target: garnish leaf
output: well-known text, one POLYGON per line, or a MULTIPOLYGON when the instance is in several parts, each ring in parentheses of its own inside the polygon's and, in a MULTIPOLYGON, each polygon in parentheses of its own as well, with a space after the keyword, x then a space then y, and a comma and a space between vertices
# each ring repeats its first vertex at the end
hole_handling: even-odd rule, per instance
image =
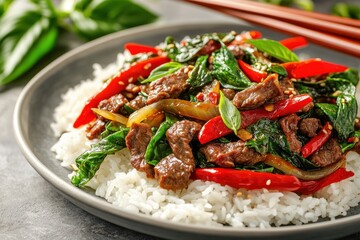
POLYGON ((251 81, 245 75, 240 68, 235 58, 228 48, 223 44, 221 48, 217 51, 213 52, 212 57, 213 55, 213 74, 216 79, 220 82, 223 87, 233 89, 241 90, 246 88, 252 85, 251 81))
POLYGON ((224 94, 220 91, 219 111, 222 119, 226 126, 232 130, 233 130, 236 135, 241 125, 241 116, 240 112, 231 101, 227 98, 226 98, 224 94))
POLYGON ((52 2, 41 0, 38 5, 32 4, 22 11, 8 10, 4 16, 0 20, 0 85, 8 83, 20 76, 32 67, 39 60, 46 54, 53 49, 57 39, 58 33, 56 22, 56 18, 54 15, 52 2))
POLYGON ((255 47, 259 50, 266 53, 271 56, 275 58, 284 62, 292 62, 299 61, 299 60, 295 53, 290 50, 277 41, 268 39, 249 39, 246 41, 255 47))
POLYGON ((169 62, 164 64, 163 64, 156 68, 151 72, 149 77, 141 82, 142 84, 151 82, 156 80, 160 78, 173 73, 180 69, 183 65, 181 63, 175 62, 169 62))
POLYGON ((211 73, 207 68, 208 55, 203 55, 198 58, 195 64, 195 66, 191 73, 190 78, 187 80, 191 87, 195 88, 200 87, 212 81, 212 77, 211 73))
POLYGON ((117 31, 127 28, 149 23, 154 21, 157 17, 156 15, 140 5, 129 0, 98 0, 96 1, 82 0, 77 1, 73 10, 70 14, 70 18, 73 24, 73 30, 85 39, 92 39, 117 31))

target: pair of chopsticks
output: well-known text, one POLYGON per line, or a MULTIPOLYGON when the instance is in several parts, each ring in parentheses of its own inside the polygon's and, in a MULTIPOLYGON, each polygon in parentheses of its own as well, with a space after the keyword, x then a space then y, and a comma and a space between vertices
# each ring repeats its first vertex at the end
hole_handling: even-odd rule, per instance
POLYGON ((351 19, 334 16, 313 12, 308 12, 301 10, 278 6, 247 0, 185 0, 185 1, 210 8, 255 24, 271 28, 283 32, 294 35, 303 36, 312 42, 353 56, 360 57, 360 20, 351 19))

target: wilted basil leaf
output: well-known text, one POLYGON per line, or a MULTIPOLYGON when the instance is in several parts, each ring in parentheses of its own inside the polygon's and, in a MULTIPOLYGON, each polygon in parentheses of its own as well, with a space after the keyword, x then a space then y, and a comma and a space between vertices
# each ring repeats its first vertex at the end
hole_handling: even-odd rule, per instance
POLYGON ((77 0, 74 11, 70 13, 70 18, 73 23, 73 30, 81 36, 87 39, 92 39, 114 32, 124 29, 152 22, 157 18, 157 16, 143 7, 129 0, 98 0, 94 1, 84 0, 77 0))
POLYGON ((58 33, 55 16, 53 11, 53 7, 51 1, 41 0, 38 5, 33 4, 33 7, 30 7, 21 11, 8 11, 0 21, 0 85, 8 83, 21 75, 33 66, 40 59, 54 47, 58 33))

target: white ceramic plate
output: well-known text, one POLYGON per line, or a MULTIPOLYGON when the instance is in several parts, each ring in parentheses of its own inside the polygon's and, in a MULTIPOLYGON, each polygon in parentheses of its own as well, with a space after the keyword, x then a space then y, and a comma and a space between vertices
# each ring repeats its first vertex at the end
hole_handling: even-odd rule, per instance
MULTIPOLYGON (((85 210, 108 221, 130 229, 164 238, 175 239, 247 239, 251 238, 262 239, 274 238, 279 239, 331 239, 347 235, 359 231, 360 213, 360 205, 350 210, 348 216, 332 221, 324 220, 320 222, 297 226, 289 226, 267 229, 205 227, 201 226, 181 224, 155 219, 144 215, 125 212, 93 194, 72 186, 67 176, 68 170, 63 168, 50 150, 51 146, 57 141, 50 127, 54 109, 59 104, 61 94, 65 93, 67 89, 74 86, 84 79, 92 77, 92 64, 96 62, 104 66, 109 63, 115 61, 117 52, 123 51, 123 44, 130 41, 146 44, 154 45, 164 40, 169 34, 179 40, 186 35, 193 35, 209 32, 225 32, 233 30, 238 32, 255 29, 260 30, 265 37, 279 40, 288 36, 261 28, 242 24, 226 23, 195 23, 193 24, 151 25, 127 30, 107 36, 84 45, 64 55, 52 63, 31 80, 22 93, 17 102, 14 115, 14 124, 16 137, 23 153, 35 170, 72 202, 85 210)), ((359 67, 359 59, 326 49, 319 46, 311 45, 297 53, 310 57, 317 57, 355 67, 359 67)))

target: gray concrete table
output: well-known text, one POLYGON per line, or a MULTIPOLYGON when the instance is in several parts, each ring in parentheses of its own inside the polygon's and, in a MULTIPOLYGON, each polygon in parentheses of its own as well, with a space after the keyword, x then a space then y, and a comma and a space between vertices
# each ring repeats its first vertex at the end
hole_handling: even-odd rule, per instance
MULTIPOLYGON (((80 239, 155 239, 154 237, 146 235, 111 224, 88 213, 69 202, 38 174, 27 162, 20 151, 14 137, 12 122, 12 117, 15 104, 20 92, 26 84, 40 69, 60 55, 82 44, 80 40, 69 34, 63 34, 55 51, 42 61, 31 71, 17 81, 4 88, 0 89, 0 239, 80 239)), ((161 17, 160 21, 168 22, 181 21, 193 21, 207 19, 228 19, 227 17, 179 2, 153 0, 151 1, 144 1, 150 8, 159 13, 161 17)), ((344 240, 360 239, 360 233, 342 239, 344 240)), ((329 6, 327 1, 319 1, 324 6, 329 6)))

